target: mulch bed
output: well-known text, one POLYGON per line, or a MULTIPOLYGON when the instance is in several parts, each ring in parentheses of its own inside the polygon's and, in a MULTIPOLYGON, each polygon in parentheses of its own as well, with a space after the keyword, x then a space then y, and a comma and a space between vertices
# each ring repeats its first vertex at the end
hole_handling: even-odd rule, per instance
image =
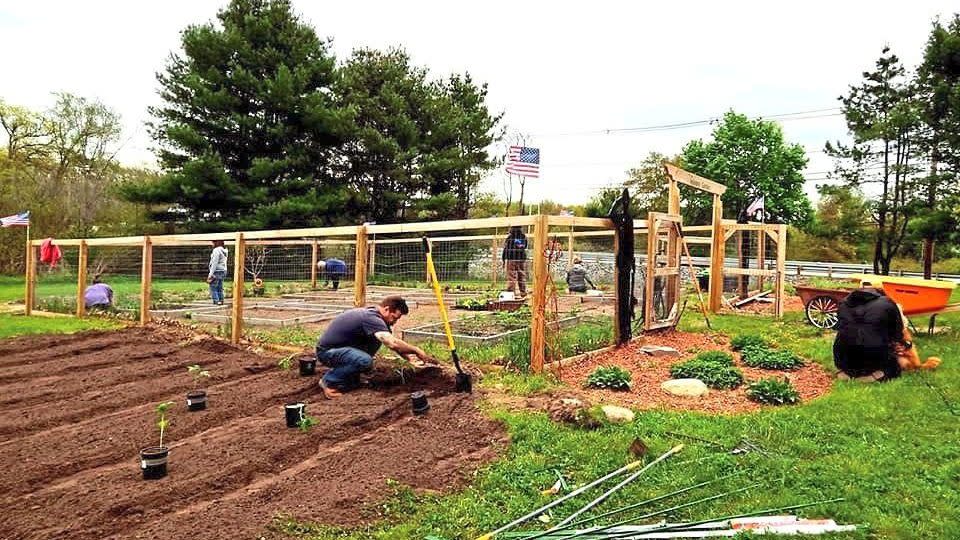
POLYGON ((5 459, 0 475, 3 538, 254 538, 261 534, 277 514, 320 523, 351 525, 378 519, 377 503, 394 493, 388 479, 417 490, 433 492, 461 488, 478 467, 491 459, 506 442, 505 429, 479 412, 472 395, 454 393, 453 376, 436 368, 406 375, 405 382, 390 370, 375 373, 373 388, 353 391, 334 401, 324 400, 317 390, 315 377, 299 377, 296 370, 279 371, 273 358, 262 357, 211 337, 196 337, 172 325, 60 336, 36 336, 0 341, 0 451, 5 459), (168 477, 154 481, 142 481, 137 458, 138 449, 156 443, 154 405, 173 400, 165 441, 171 448, 168 477), (187 413, 184 395, 193 385, 185 367, 198 362, 212 374, 204 384, 209 396, 208 410, 187 413), (307 433, 284 427, 283 403, 307 400, 307 412, 319 422, 307 433), (432 407, 426 416, 411 415, 410 392, 426 390, 432 407))
POLYGON ((673 364, 686 360, 705 350, 719 350, 730 351, 728 339, 724 336, 668 330, 645 335, 643 342, 634 342, 622 348, 598 354, 574 365, 565 366, 561 372, 561 380, 591 402, 618 404, 640 409, 662 408, 720 413, 739 413, 759 410, 764 406, 748 400, 745 393, 747 382, 768 377, 787 377, 805 402, 828 393, 832 384, 832 377, 818 363, 810 361, 798 371, 765 370, 743 366, 738 353, 733 353, 736 366, 743 370, 745 382, 741 387, 730 390, 711 390, 708 395, 700 397, 684 397, 671 395, 660 388, 661 383, 671 378, 669 371, 673 364), (587 376, 600 365, 615 365, 630 371, 632 376, 632 388, 628 393, 582 388, 587 376), (682 358, 653 357, 639 351, 644 344, 666 346, 678 349, 682 358))

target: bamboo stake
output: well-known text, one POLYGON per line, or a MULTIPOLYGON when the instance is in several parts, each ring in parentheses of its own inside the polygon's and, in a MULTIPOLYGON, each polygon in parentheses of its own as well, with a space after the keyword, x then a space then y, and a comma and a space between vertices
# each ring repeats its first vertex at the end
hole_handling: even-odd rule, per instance
POLYGON ((641 466, 643 462, 638 460, 626 465, 573 491, 568 494, 545 505, 489 533, 480 536, 475 540, 491 540, 497 535, 518 525, 546 511, 612 478, 641 466))
POLYGON ((85 292, 87 276, 88 248, 86 242, 82 240, 79 247, 77 273, 77 296, 76 316, 81 319, 85 314, 85 292))

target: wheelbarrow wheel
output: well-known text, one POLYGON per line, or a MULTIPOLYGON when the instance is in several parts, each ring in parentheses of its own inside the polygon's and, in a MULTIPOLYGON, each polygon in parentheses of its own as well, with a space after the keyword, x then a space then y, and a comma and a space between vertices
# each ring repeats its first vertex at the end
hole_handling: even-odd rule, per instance
POLYGON ((838 323, 838 316, 839 304, 836 299, 825 295, 821 295, 815 297, 808 302, 805 307, 805 314, 808 321, 816 327, 824 329, 832 329, 836 327, 838 323))

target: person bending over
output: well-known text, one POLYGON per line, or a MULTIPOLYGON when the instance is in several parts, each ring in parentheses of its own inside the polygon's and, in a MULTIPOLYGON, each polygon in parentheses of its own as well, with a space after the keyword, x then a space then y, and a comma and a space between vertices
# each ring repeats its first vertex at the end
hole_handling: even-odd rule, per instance
POLYGON ((852 291, 839 306, 837 333, 833 348, 835 365, 839 371, 838 379, 856 378, 867 381, 874 380, 878 381, 899 377, 901 370, 894 348, 896 344, 907 345, 903 341, 903 321, 897 305, 880 290, 871 287, 864 282, 864 288, 852 291))
POLYGON ((588 290, 587 285, 589 284, 590 288, 595 289, 596 287, 588 277, 586 269, 584 268, 582 259, 577 255, 573 260, 573 266, 567 271, 566 281, 570 292, 584 293, 588 290))
POLYGON ((325 397, 332 399, 359 385, 359 375, 372 370, 374 356, 382 344, 404 357, 415 357, 425 362, 436 363, 434 359, 421 349, 393 336, 390 329, 402 316, 408 314, 409 310, 405 300, 399 296, 386 296, 377 307, 356 308, 343 312, 334 319, 319 339, 316 348, 317 361, 330 368, 320 379, 319 385, 325 397))
POLYGON ((86 288, 84 294, 84 302, 86 309, 100 309, 107 310, 112 307, 113 293, 111 287, 101 281, 100 275, 94 277, 92 285, 86 288))
POLYGON ((338 290, 340 282, 346 274, 347 267, 345 261, 335 258, 329 258, 324 261, 318 261, 318 269, 322 272, 324 281, 324 286, 326 286, 328 281, 332 283, 332 290, 338 290))

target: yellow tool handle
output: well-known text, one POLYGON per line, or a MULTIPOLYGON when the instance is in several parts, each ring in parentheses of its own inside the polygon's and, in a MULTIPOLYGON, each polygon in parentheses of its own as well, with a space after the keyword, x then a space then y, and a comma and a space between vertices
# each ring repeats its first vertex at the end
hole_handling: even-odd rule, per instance
POLYGON ((445 333, 447 338, 449 349, 452 351, 456 349, 452 335, 452 331, 443 298, 442 293, 429 246, 429 241, 425 236, 423 240, 426 252, 428 275, 431 281, 438 303, 440 312, 444 326, 445 333))

